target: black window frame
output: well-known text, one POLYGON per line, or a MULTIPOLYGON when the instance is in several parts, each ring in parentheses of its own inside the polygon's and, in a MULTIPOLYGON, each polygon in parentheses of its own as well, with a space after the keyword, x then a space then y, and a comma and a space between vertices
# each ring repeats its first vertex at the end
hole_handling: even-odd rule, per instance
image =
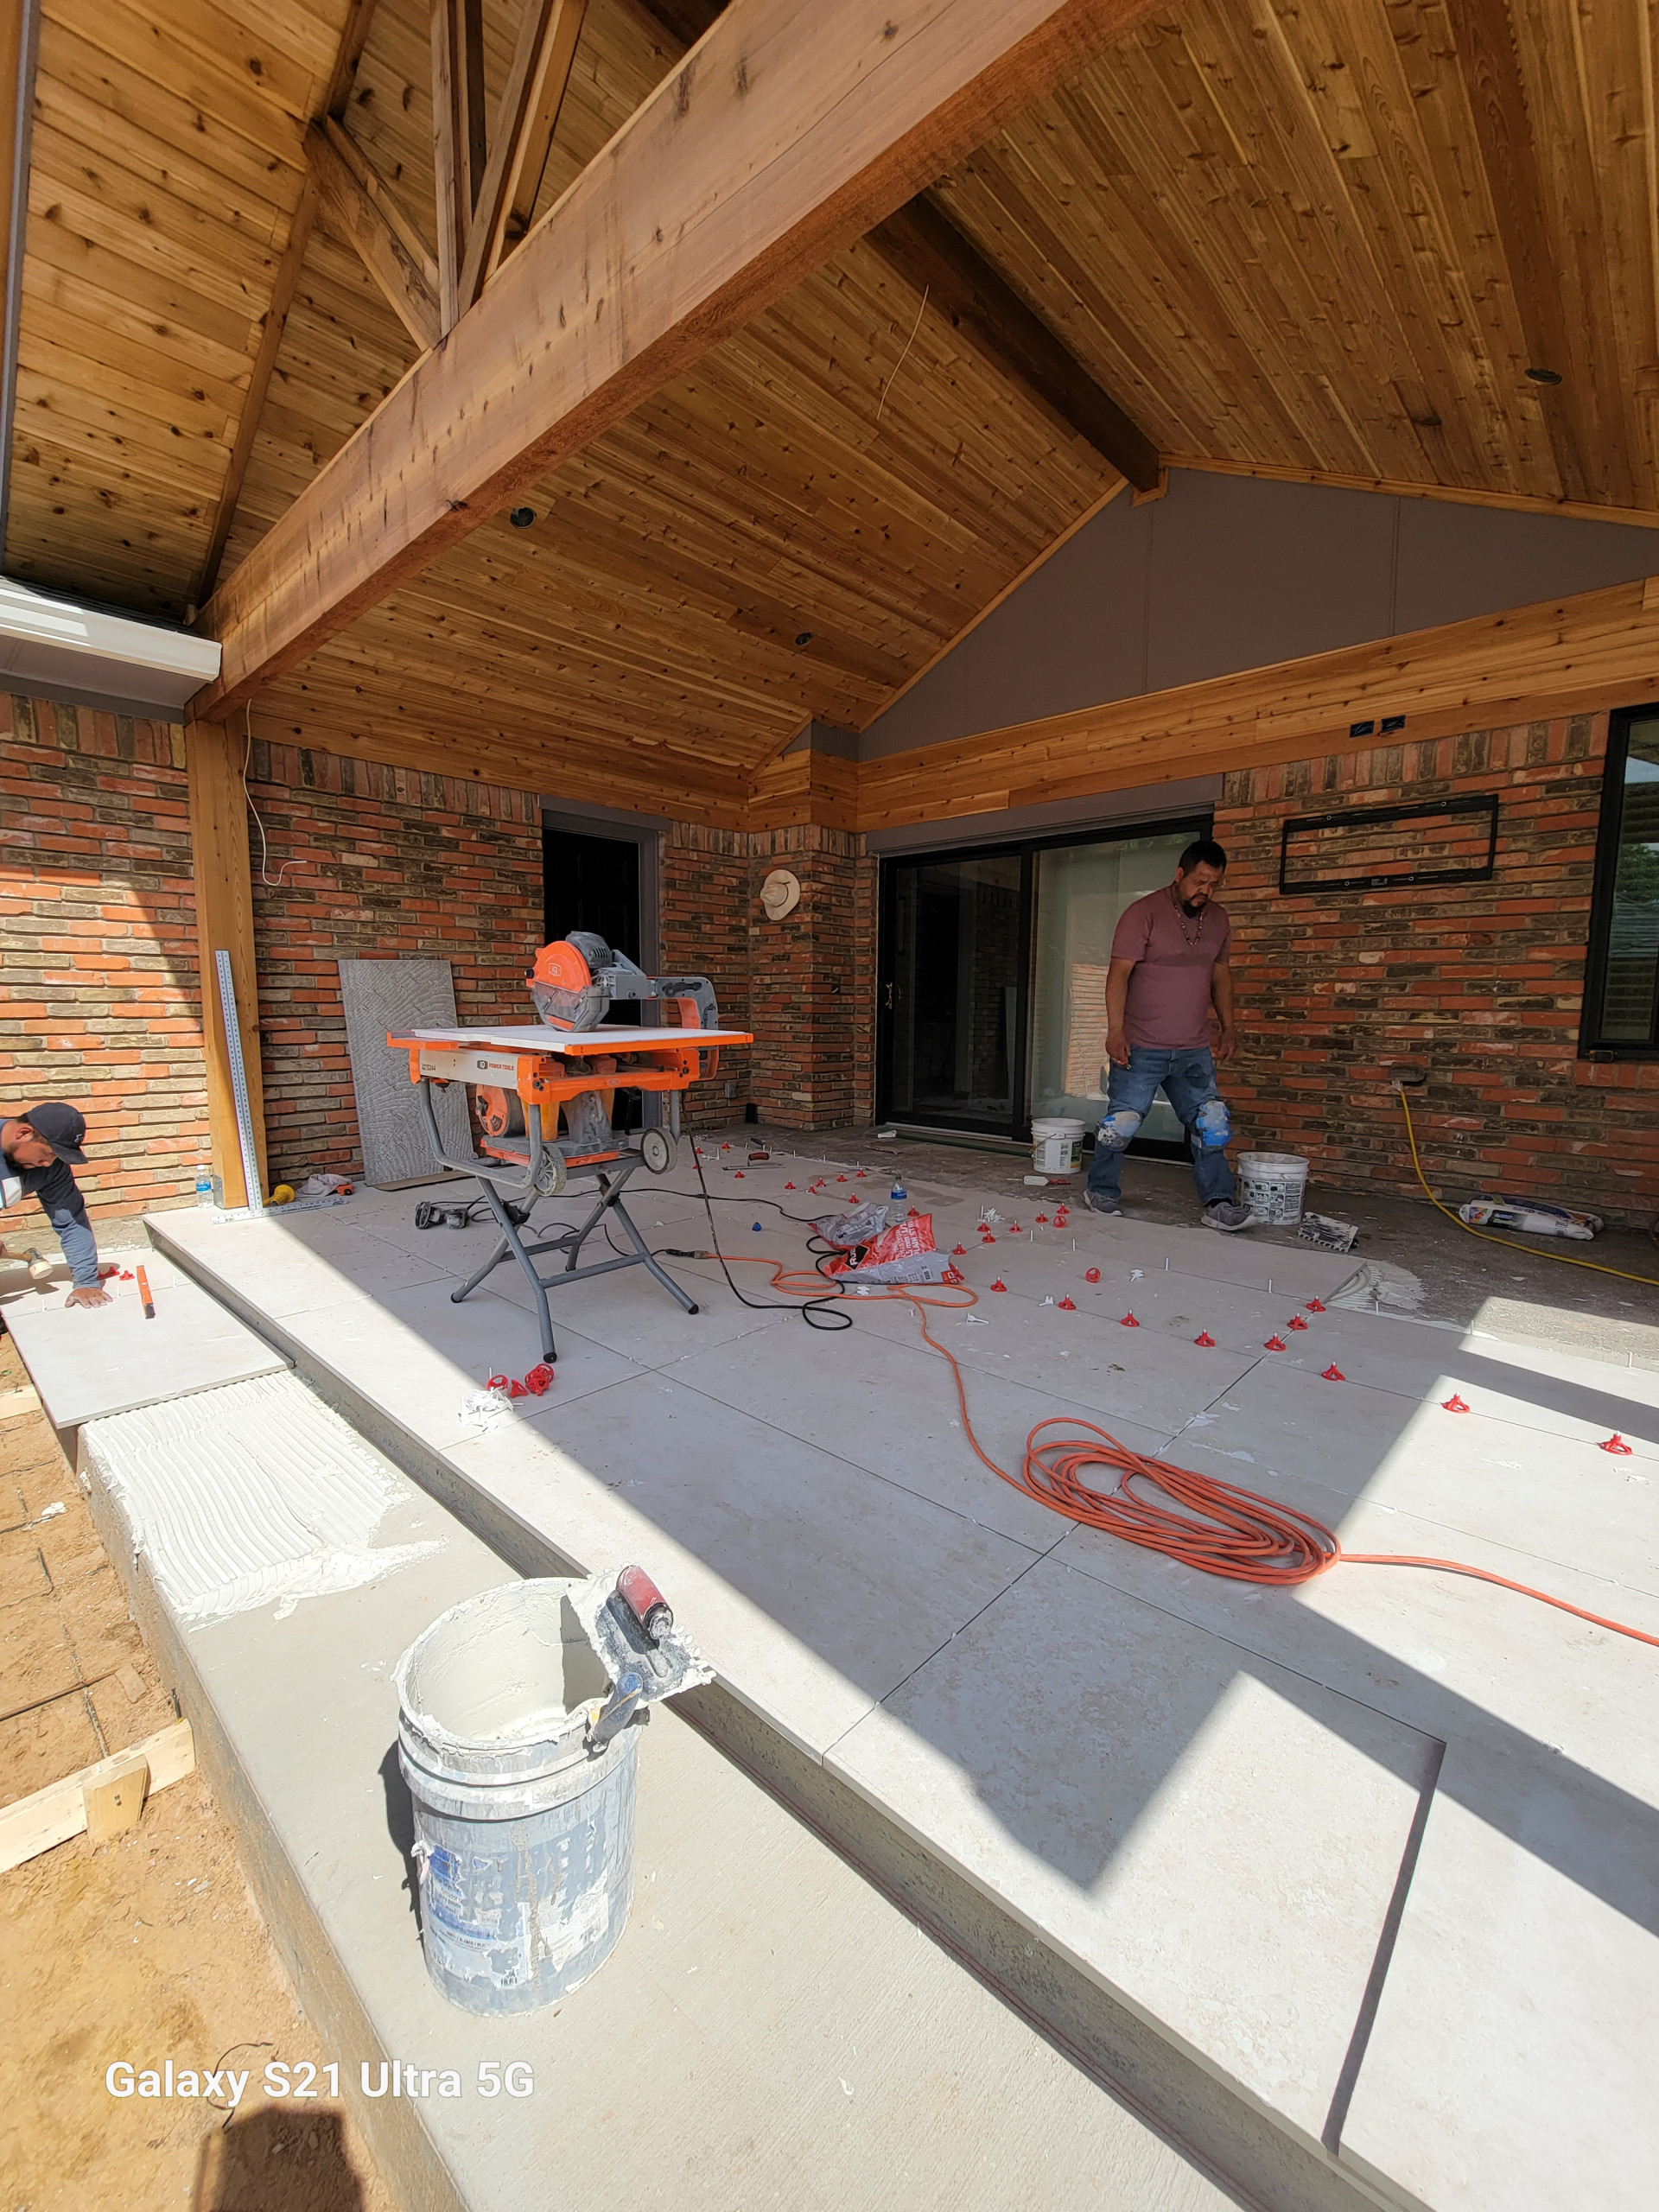
POLYGON ((1629 735, 1633 724, 1659 719, 1659 701, 1615 710, 1610 718, 1603 781, 1578 1047, 1578 1058, 1598 1062, 1659 1060, 1659 995, 1656 991, 1652 1029, 1646 1044, 1625 1039, 1604 1039, 1597 1028, 1605 1014, 1604 1004, 1613 907, 1613 888, 1618 871, 1629 735))

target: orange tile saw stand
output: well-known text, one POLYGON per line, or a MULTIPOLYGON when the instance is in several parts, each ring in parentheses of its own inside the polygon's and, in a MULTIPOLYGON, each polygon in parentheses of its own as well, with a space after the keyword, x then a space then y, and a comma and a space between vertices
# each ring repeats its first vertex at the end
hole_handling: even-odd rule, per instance
POLYGON ((751 1033, 718 1027, 713 987, 701 976, 649 976, 591 932, 574 932, 541 950, 530 978, 531 996, 543 1023, 527 1027, 417 1029, 386 1039, 390 1049, 406 1052, 435 1160, 442 1166, 476 1178, 502 1234, 488 1260, 450 1296, 459 1304, 500 1263, 515 1261, 535 1292, 545 1361, 557 1358, 547 1295, 552 1287, 643 1265, 690 1314, 698 1306, 658 1262, 623 1204, 626 1185, 640 1167, 664 1175, 676 1164, 682 1094, 715 1073, 721 1046, 751 1043, 751 1033), (433 1106, 432 1090, 453 1083, 474 1088, 482 1135, 480 1151, 462 1159, 447 1152, 433 1106), (520 1234, 537 1201, 577 1185, 593 1190, 596 1199, 585 1220, 528 1243, 520 1234), (618 1089, 667 1101, 669 1127, 647 1126, 632 1150, 617 1135, 610 1119, 618 1089), (668 1027, 598 1026, 613 1003, 630 1001, 674 1007, 680 1022, 668 1027), (633 1249, 607 1260, 577 1265, 583 1244, 613 1218, 633 1249), (560 1271, 544 1278, 533 1262, 546 1252, 563 1255, 560 1271))

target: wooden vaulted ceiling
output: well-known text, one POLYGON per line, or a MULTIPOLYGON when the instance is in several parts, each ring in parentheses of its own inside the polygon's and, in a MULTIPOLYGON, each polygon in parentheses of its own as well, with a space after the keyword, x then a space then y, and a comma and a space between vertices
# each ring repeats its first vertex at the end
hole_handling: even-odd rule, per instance
MULTIPOLYGON (((1178 0, 1015 120, 936 186, 931 200, 1167 461, 1659 519, 1659 229, 1652 10, 1620 0, 1178 0)), ((254 727, 324 743, 632 803, 733 807, 809 715, 856 729, 1122 481, 1116 467, 1007 359, 999 363, 880 235, 849 248, 535 489, 528 529, 498 515, 263 694, 254 727)), ((429 255, 437 254, 429 0, 44 0, 6 562, 10 574, 175 619, 195 607, 216 561, 226 575, 416 359, 419 346, 359 256, 335 203, 308 204, 307 125, 329 112, 429 255), (258 372, 273 299, 292 290, 267 384, 258 372)), ((590 0, 536 212, 543 214, 718 10, 707 0, 590 0)), ((508 79, 520 0, 484 0, 486 112, 508 79)))

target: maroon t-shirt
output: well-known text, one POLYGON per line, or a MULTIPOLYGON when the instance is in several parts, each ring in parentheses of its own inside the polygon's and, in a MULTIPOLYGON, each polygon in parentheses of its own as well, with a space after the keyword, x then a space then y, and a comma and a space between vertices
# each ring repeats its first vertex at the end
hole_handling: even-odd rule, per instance
POLYGON ((1131 903, 1120 918, 1112 940, 1111 958, 1135 962, 1128 986, 1125 1029, 1128 1043, 1173 1050, 1209 1046, 1211 973, 1217 962, 1226 958, 1231 928, 1226 912, 1211 899, 1198 918, 1186 915, 1167 889, 1161 888, 1131 903))

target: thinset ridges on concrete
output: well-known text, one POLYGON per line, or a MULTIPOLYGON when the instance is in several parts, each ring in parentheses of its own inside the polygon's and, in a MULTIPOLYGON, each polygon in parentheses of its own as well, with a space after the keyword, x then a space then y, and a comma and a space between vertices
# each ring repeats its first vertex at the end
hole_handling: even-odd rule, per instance
POLYGON ((358 1586, 416 1555, 406 1545, 378 1548, 373 1540, 389 1509, 404 1491, 382 1459, 296 1376, 278 1373, 87 1423, 80 1433, 84 1470, 104 1487, 124 1516, 130 1540, 175 1618, 189 1628, 272 1603, 290 1611, 300 1599, 358 1586))

